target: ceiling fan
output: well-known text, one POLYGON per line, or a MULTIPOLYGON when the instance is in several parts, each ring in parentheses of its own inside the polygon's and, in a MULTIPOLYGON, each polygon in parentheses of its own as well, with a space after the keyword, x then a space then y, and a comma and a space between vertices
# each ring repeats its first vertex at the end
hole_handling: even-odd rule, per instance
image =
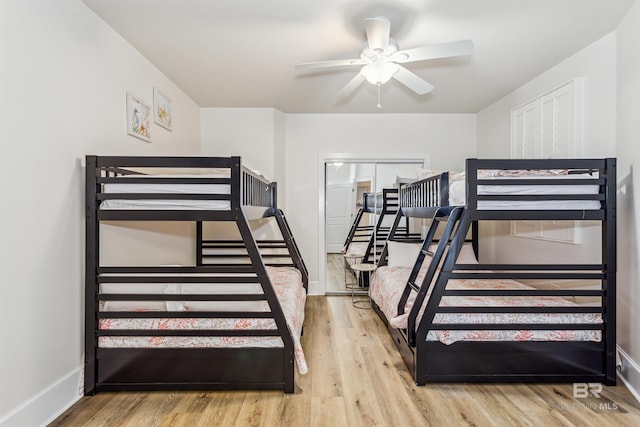
POLYGON ((360 58, 301 63, 296 65, 296 69, 311 69, 356 66, 362 67, 359 73, 340 90, 336 96, 340 100, 345 98, 355 90, 365 80, 379 87, 393 78, 418 94, 422 95, 432 91, 434 87, 428 82, 406 68, 402 64, 433 59, 469 55, 473 49, 473 44, 470 40, 466 40, 436 45, 430 45, 404 50, 400 50, 397 42, 390 35, 390 20, 385 17, 368 18, 364 21, 367 40, 360 53, 360 58))

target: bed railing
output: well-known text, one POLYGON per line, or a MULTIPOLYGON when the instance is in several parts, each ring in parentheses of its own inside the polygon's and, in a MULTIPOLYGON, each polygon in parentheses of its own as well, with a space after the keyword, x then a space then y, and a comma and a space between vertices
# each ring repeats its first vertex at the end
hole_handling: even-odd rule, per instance
MULTIPOLYGON (((254 218, 263 216, 265 209, 277 209, 277 194, 276 185, 242 165, 240 157, 132 157, 110 156, 87 156, 87 183, 96 192, 90 192, 89 196, 96 200, 97 207, 103 200, 178 200, 215 201, 228 202, 230 207, 227 211, 242 207, 248 217, 254 218), (106 184, 138 184, 151 182, 161 184, 188 184, 196 188, 187 193, 173 194, 148 192, 144 193, 107 193, 103 191, 106 184), (198 187, 204 188, 211 185, 228 186, 228 191, 212 192, 199 191, 198 187), (213 170, 217 172, 227 170, 228 174, 223 174, 219 177, 207 177, 206 173, 213 170), (162 173, 161 177, 149 176, 162 173)), ((111 211, 103 210, 98 213, 99 219, 124 219, 128 216, 139 214, 130 210, 111 211)), ((165 212, 149 212, 149 219, 156 217, 167 219, 172 214, 165 212)), ((207 216, 204 212, 193 211, 189 219, 207 216)), ((208 216, 212 219, 220 219, 221 213, 209 212, 208 216)), ((186 208, 176 212, 176 216, 182 216, 185 212, 186 208)))
POLYGON ((491 209, 487 205, 492 202, 532 202, 544 207, 549 202, 568 202, 567 208, 561 209, 553 209, 553 220, 602 220, 613 213, 609 208, 615 209, 616 179, 607 179, 616 174, 615 159, 606 159, 512 159, 508 160, 478 159, 467 159, 466 166, 466 206, 473 219, 501 219, 524 220, 548 219, 548 209, 509 208, 491 209), (492 194, 488 194, 492 188, 500 187, 517 186, 534 188, 542 185, 552 187, 561 186, 565 189, 559 194, 551 192, 547 194, 531 194, 524 189, 520 194, 499 194, 496 190, 492 194), (576 202, 594 202, 594 208, 581 208, 576 202), (590 194, 580 191, 587 186, 597 187, 597 191, 590 194), (558 177, 548 176, 534 176, 545 171, 558 173, 558 177), (499 177, 489 176, 485 171, 499 171, 503 176, 499 177), (529 171, 533 175, 517 175, 516 171, 529 171), (506 180, 504 175, 514 174, 506 180), (572 208, 571 203, 575 204, 579 208, 572 208), (585 173, 591 176, 585 179, 585 173))
POLYGON ((400 187, 399 204, 405 216, 431 218, 435 212, 435 208, 449 205, 449 172, 442 172, 444 173, 404 184, 400 187))

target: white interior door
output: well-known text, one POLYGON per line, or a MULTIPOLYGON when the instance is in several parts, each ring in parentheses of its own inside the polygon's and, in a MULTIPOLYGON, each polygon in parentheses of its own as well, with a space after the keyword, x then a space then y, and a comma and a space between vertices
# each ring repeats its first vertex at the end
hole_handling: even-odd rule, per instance
POLYGON ((353 220, 352 207, 353 204, 354 184, 335 184, 326 186, 326 253, 339 253, 343 246, 353 220))

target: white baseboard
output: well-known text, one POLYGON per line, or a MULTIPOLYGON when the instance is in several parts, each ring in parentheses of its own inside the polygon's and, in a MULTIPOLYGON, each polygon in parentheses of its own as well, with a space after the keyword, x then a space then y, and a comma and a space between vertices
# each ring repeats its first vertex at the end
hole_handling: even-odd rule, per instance
POLYGON ((627 354, 618 346, 617 347, 622 364, 618 376, 623 383, 629 390, 634 397, 640 402, 640 366, 627 354))
POLYGON ((51 422, 72 405, 80 399, 83 379, 83 368, 78 368, 10 412, 0 420, 0 427, 44 426, 51 422))

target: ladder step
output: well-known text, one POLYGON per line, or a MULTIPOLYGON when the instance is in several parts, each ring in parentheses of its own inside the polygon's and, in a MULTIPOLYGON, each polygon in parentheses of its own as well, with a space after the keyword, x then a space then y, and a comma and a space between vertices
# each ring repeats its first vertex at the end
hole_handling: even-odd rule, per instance
POLYGON ((432 257, 434 256, 434 252, 433 252, 429 250, 421 250, 422 254, 426 255, 430 255, 432 257))
POLYGON ((420 288, 415 282, 408 281, 410 282, 406 283, 415 291, 418 292, 420 288))

